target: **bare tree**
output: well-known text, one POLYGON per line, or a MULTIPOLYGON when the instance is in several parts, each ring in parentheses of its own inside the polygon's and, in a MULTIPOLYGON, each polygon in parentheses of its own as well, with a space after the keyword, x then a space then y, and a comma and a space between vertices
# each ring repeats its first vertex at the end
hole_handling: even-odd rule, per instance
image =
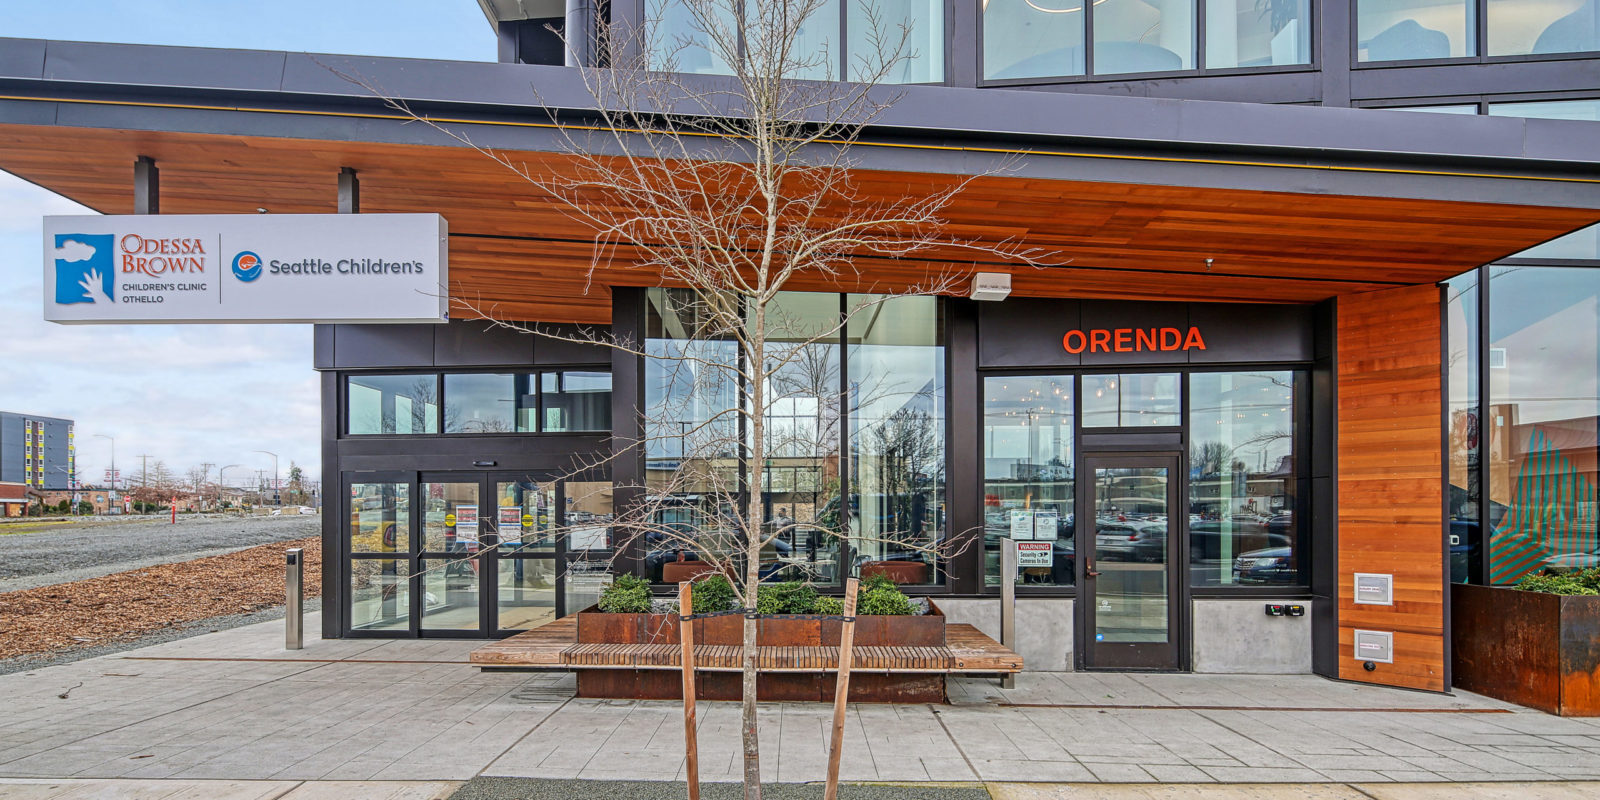
MULTIPOLYGON (((933 486, 942 483, 943 445, 926 406, 938 399, 939 387, 854 384, 848 393, 839 386, 836 345, 855 319, 907 297, 954 293, 971 273, 966 267, 917 266, 911 258, 936 248, 1028 266, 1051 260, 1045 253, 1006 242, 987 242, 952 236, 941 214, 975 177, 951 176, 921 194, 869 193, 859 181, 853 149, 898 94, 882 84, 911 56, 911 23, 887 17, 870 1, 863 10, 865 51, 850 53, 848 75, 839 76, 839 52, 807 43, 806 26, 828 26, 820 15, 841 13, 827 0, 679 0, 669 5, 677 34, 652 19, 640 31, 600 27, 593 43, 606 67, 578 69, 593 102, 590 119, 569 125, 555 114, 566 165, 528 167, 514 154, 477 146, 467 134, 391 99, 391 105, 493 158, 594 233, 591 280, 612 269, 640 271, 655 285, 669 287, 661 312, 682 328, 678 334, 641 343, 599 333, 574 335, 507 320, 492 305, 457 296, 455 305, 494 325, 619 349, 646 359, 669 400, 645 410, 640 440, 616 442, 610 458, 644 458, 647 469, 641 499, 614 509, 608 553, 688 551, 731 579, 739 605, 750 610, 774 560, 763 552, 785 537, 829 538, 881 552, 921 553, 933 567, 972 537, 940 535, 933 486), (840 419, 853 412, 868 417, 861 434, 879 453, 871 487, 840 482, 840 419), (783 300, 798 285, 812 289, 829 284, 860 293, 823 319, 789 311, 783 300), (896 270, 915 278, 880 286, 856 266, 862 257, 897 259, 896 270), (762 506, 780 484, 789 503, 772 514, 762 506), (684 74, 707 63, 726 75, 698 77, 684 74), (871 520, 853 499, 872 495, 871 520)), ((761 796, 756 712, 756 620, 744 619, 742 738, 746 798, 761 796)), ((574 469, 592 474, 606 465, 595 461, 574 469)), ((346 75, 381 96, 382 89, 346 75)))

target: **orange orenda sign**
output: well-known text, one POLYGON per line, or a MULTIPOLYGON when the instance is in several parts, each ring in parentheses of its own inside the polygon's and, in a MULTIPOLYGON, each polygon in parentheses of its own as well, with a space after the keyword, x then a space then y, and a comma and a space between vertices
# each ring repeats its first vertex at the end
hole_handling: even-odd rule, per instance
POLYGON ((1063 347, 1068 353, 1079 354, 1087 350, 1092 352, 1186 351, 1192 349, 1205 350, 1206 346, 1198 327, 1189 327, 1186 333, 1177 328, 1163 327, 1159 328, 1133 328, 1070 330, 1062 338, 1063 347))

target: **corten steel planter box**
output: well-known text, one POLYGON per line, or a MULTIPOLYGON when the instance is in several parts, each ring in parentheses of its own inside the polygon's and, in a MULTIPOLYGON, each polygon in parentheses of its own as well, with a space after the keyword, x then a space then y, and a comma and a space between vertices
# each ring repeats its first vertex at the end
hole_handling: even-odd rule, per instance
POLYGON ((1451 586, 1452 668, 1455 687, 1564 716, 1600 716, 1600 596, 1562 596, 1497 587, 1457 584, 1451 586))
MULTIPOLYGON (((578 644, 681 644, 676 614, 609 614, 590 608, 578 613, 578 644)), ((682 699, 681 673, 677 670, 587 669, 577 669, 579 697, 637 699, 682 699)), ((929 614, 920 616, 857 616, 854 646, 944 647, 945 643, 945 616, 932 602, 929 614)), ((943 674, 911 673, 852 673, 849 699, 856 702, 914 703, 945 702, 945 683, 943 674)), ((793 619, 761 619, 756 641, 759 647, 808 646, 838 647, 843 623, 836 621, 793 619)), ((835 672, 768 673, 758 676, 757 695, 762 701, 831 701, 835 691, 835 672)), ((696 645, 737 646, 742 643, 743 617, 731 615, 692 621, 696 645)), ((697 698, 705 700, 740 700, 742 694, 740 673, 700 671, 696 674, 697 698)))

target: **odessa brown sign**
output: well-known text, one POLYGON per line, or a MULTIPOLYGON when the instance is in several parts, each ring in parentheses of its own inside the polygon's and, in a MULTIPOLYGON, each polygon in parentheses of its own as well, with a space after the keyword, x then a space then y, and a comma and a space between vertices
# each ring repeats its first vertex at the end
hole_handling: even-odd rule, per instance
POLYGON ((1121 352, 1206 350, 1206 345, 1198 327, 1189 327, 1186 332, 1174 327, 1148 328, 1130 328, 1070 330, 1062 338, 1063 349, 1075 355, 1084 352, 1121 352))

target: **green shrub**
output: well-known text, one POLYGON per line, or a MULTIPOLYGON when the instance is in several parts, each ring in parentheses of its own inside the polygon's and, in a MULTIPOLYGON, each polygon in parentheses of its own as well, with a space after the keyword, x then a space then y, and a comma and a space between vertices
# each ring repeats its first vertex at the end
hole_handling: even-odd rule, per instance
POLYGON ((649 582, 632 575, 624 574, 616 577, 610 586, 603 591, 598 602, 599 611, 609 613, 649 613, 651 605, 651 596, 649 582))
POLYGON ((760 586, 756 606, 759 614, 814 614, 818 597, 815 588, 799 580, 760 586))
POLYGON ((724 575, 713 575, 693 583, 692 588, 692 613, 697 614, 711 613, 730 610, 734 606, 735 593, 731 584, 724 575))
POLYGON ((824 615, 839 616, 843 614, 843 599, 838 597, 818 597, 815 605, 816 613, 824 615))
POLYGON ((912 615, 916 613, 915 607, 907 596, 903 593, 891 582, 885 584, 875 584, 859 593, 856 613, 860 615, 875 616, 891 616, 912 615))
POLYGON ((875 589, 889 588, 898 590, 898 585, 894 583, 891 579, 884 574, 880 573, 876 573, 860 580, 860 592, 864 592, 875 589))
POLYGON ((1595 584, 1600 581, 1600 568, 1565 574, 1545 574, 1533 575, 1523 578, 1515 587, 1520 590, 1561 595, 1600 595, 1600 589, 1595 584))

